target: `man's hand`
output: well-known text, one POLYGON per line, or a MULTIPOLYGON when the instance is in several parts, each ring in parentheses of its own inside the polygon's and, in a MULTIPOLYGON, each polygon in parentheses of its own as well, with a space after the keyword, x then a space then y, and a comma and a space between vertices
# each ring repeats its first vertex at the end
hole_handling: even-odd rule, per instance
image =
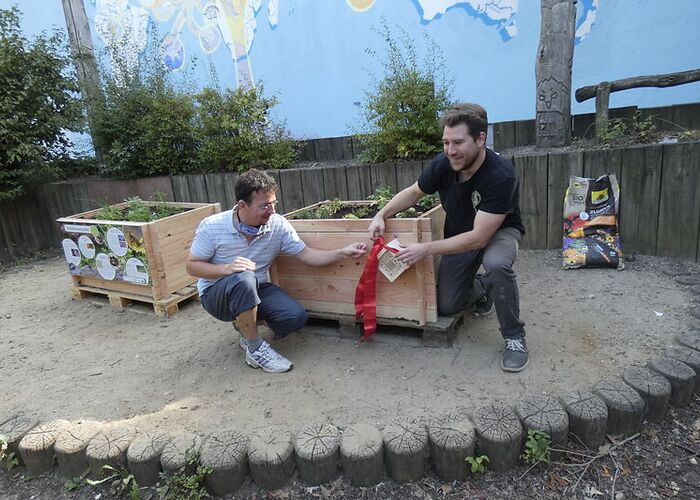
POLYGON ((241 256, 239 256, 231 262, 225 265, 224 267, 227 273, 230 274, 246 271, 255 271, 257 265, 251 260, 241 256))
POLYGON ((384 219, 380 216, 376 215, 372 220, 368 229, 369 238, 374 241, 380 236, 384 236, 385 227, 385 223, 384 219))
POLYGON ((412 243, 403 247, 395 256, 401 261, 402 261, 408 265, 412 265, 418 262, 423 258, 429 254, 428 247, 426 243, 412 243))
POLYGON ((355 242, 339 250, 344 257, 349 257, 357 259, 366 253, 367 247, 366 243, 359 242, 355 242))

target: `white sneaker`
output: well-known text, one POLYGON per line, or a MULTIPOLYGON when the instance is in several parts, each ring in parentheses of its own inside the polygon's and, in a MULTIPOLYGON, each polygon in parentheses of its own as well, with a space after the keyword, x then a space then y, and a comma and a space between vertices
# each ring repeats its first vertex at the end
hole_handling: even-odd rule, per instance
POLYGON ((243 335, 239 334, 239 346, 243 351, 247 350, 247 346, 248 346, 247 340, 243 335))
POLYGON ((293 367, 293 363, 275 351, 269 344, 269 343, 263 340, 261 346, 252 354, 246 347, 246 363, 253 368, 262 368, 263 371, 270 373, 280 373, 290 371, 293 367))

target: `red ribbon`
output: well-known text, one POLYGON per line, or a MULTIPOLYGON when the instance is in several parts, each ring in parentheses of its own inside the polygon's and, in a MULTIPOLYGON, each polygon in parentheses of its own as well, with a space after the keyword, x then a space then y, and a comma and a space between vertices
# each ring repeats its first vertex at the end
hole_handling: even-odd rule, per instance
POLYGON ((370 252, 366 263, 355 292, 355 302, 356 320, 362 318, 364 322, 363 328, 364 332, 359 344, 368 340, 375 332, 377 327, 376 320, 376 280, 378 268, 378 255, 382 248, 385 248, 393 253, 399 253, 396 249, 389 247, 384 244, 384 239, 380 236, 375 240, 370 252))

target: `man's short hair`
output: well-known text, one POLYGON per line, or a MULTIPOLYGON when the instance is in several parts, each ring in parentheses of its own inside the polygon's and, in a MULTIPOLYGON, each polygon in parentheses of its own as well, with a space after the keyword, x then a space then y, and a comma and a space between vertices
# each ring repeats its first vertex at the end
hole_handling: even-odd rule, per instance
POLYGON ((237 200, 250 203, 254 192, 266 193, 277 189, 277 184, 274 178, 268 174, 257 169, 250 169, 239 176, 235 186, 235 195, 237 200))
POLYGON ((464 123, 467 126, 469 133, 474 139, 478 138, 481 132, 487 133, 488 127, 488 121, 486 109, 477 104, 471 103, 458 103, 447 109, 441 120, 441 127, 454 127, 464 123))

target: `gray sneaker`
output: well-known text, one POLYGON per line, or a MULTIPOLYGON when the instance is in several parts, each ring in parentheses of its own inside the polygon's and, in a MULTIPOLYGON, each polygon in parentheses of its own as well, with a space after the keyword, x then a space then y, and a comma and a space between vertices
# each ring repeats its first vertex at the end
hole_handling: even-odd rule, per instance
POLYGON ((269 343, 263 340, 261 345, 253 354, 246 348, 246 363, 253 368, 262 368, 263 371, 270 373, 280 373, 290 371, 293 367, 293 363, 276 352, 269 344, 269 343))
POLYGON ((524 338, 505 338, 505 348, 503 352, 501 364, 502 369, 507 372, 520 372, 528 365, 529 357, 527 345, 524 338))

